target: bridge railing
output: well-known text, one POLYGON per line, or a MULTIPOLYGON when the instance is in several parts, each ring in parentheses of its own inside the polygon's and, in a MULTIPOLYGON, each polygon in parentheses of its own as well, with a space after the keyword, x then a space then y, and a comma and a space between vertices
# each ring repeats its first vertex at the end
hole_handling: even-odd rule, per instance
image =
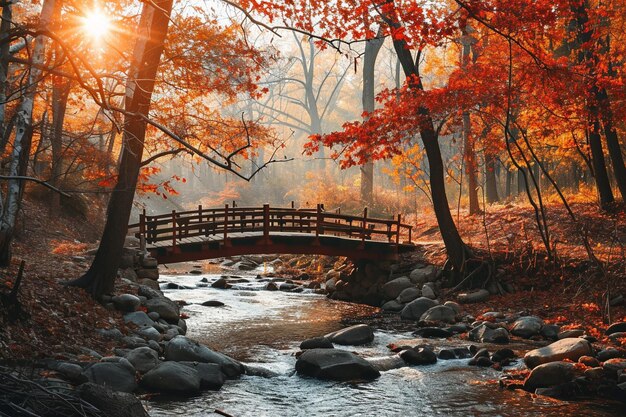
POLYGON ((226 205, 222 208, 204 208, 200 206, 195 210, 179 212, 174 210, 170 213, 150 216, 142 212, 139 223, 131 224, 128 229, 136 229, 136 237, 145 239, 145 243, 152 244, 157 242, 170 241, 174 248, 183 239, 193 237, 220 238, 225 241, 239 233, 258 233, 268 240, 272 233, 303 233, 317 236, 335 236, 366 240, 373 240, 387 239, 389 243, 399 244, 402 236, 408 236, 408 241, 411 242, 412 226, 401 222, 401 215, 390 219, 368 218, 367 207, 361 216, 348 215, 324 211, 323 205, 319 205, 315 208, 279 208, 266 205, 262 207, 232 207, 226 205))

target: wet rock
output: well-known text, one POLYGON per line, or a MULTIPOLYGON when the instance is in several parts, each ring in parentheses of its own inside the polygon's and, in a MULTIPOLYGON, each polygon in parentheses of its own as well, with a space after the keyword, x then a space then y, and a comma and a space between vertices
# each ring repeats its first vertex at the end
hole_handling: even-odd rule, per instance
POLYGON ((138 329, 136 332, 139 336, 146 340, 153 340, 159 342, 162 338, 162 337, 158 330, 153 327, 145 327, 138 329))
POLYGON ((281 375, 277 373, 261 366, 245 365, 245 374, 251 376, 255 376, 265 378, 273 378, 281 375))
POLYGON ((149 417, 140 400, 135 395, 128 393, 115 391, 94 383, 86 383, 77 387, 76 391, 80 398, 96 407, 102 413, 98 414, 110 417, 149 417))
POLYGON ((598 360, 602 362, 615 358, 626 357, 626 351, 621 350, 614 348, 607 348, 598 352, 596 356, 598 360))
POLYGON ((490 343, 505 344, 509 342, 509 335, 507 330, 500 327, 492 328, 487 324, 482 324, 472 329, 469 333, 469 339, 477 342, 486 343, 490 343))
POLYGON ((125 314, 123 318, 125 323, 132 323, 139 327, 150 327, 154 325, 154 321, 143 311, 138 311, 126 314, 125 314))
POLYGON ((392 300, 397 298, 401 294, 403 290, 414 286, 410 279, 406 277, 401 277, 390 281, 384 284, 382 288, 382 293, 385 300, 392 300))
POLYGON ((122 364, 113 362, 101 362, 94 364, 85 370, 83 374, 88 381, 96 384, 105 386, 114 391, 133 392, 137 386, 135 379, 134 372, 122 364))
POLYGON ((274 282, 268 282, 265 287, 266 290, 269 291, 278 291, 279 289, 278 285, 274 282))
POLYGON ((367 361, 376 369, 381 372, 401 368, 407 366, 407 363, 398 355, 394 355, 392 356, 380 357, 372 358, 368 358, 367 361))
POLYGON ((423 297, 421 297, 415 300, 414 300, 406 305, 401 312, 401 318, 407 320, 412 320, 416 321, 420 319, 423 314, 428 310, 438 304, 436 301, 423 297))
POLYGON ((485 356, 479 356, 481 357, 473 358, 469 361, 468 365, 472 366, 485 367, 489 367, 493 365, 493 363, 490 359, 489 357, 485 356))
POLYGON ((231 286, 224 277, 220 277, 220 278, 215 281, 215 282, 211 284, 211 287, 216 288, 223 289, 227 289, 231 287, 231 286))
POLYGON ((412 301, 420 296, 420 291, 418 288, 414 287, 409 287, 402 290, 402 291, 398 296, 395 301, 401 304, 405 304, 411 301, 412 301))
POLYGON ((567 330, 563 331, 558 334, 558 339, 572 338, 576 338, 581 337, 586 333, 583 329, 573 329, 571 330, 567 330))
POLYGON ((142 374, 147 372, 156 367, 159 362, 157 353, 149 347, 141 347, 132 350, 125 356, 128 361, 132 364, 135 369, 142 374))
POLYGON ((365 324, 360 324, 327 334, 324 336, 333 343, 344 345, 351 345, 356 346, 366 344, 372 342, 374 338, 373 328, 365 324))
POLYGON ((211 307, 222 307, 226 305, 222 302, 217 300, 209 300, 207 301, 206 301, 201 304, 202 306, 211 307))
POLYGON ((118 296, 114 296, 112 299, 113 304, 114 304, 116 309, 127 312, 132 312, 136 310, 141 304, 140 300, 137 296, 130 294, 123 294, 118 296))
POLYGON ((609 335, 620 332, 626 332, 626 322, 617 322, 610 325, 605 332, 606 335, 609 335))
POLYGON ((218 352, 213 351, 205 346, 201 345, 197 342, 182 336, 175 336, 166 346, 164 352, 165 359, 169 361, 178 361, 183 362, 185 361, 209 363, 215 363, 220 365, 222 372, 228 377, 236 377, 244 372, 244 368, 242 364, 229 357, 218 352))
POLYGON ((438 354, 438 359, 443 360, 447 360, 456 359, 456 356, 452 350, 446 349, 442 349, 438 354))
POLYGON ((416 365, 420 366, 433 364, 437 362, 437 356, 433 350, 425 348, 419 348, 417 349, 411 349, 404 351, 400 352, 400 357, 405 361, 411 365, 416 365))
POLYGON ((279 285, 278 289, 281 291, 289 291, 294 290, 297 286, 296 284, 290 283, 283 283, 279 285))
POLYGON ((545 338, 551 340, 556 340, 558 339, 558 335, 560 331, 560 326, 552 324, 544 324, 542 328, 541 329, 540 334, 545 338))
POLYGON ((452 350, 456 357, 460 359, 463 359, 472 357, 472 354, 468 348, 453 348, 452 350))
POLYGON ((576 373, 574 364, 566 362, 556 361, 554 362, 546 363, 536 366, 524 382, 524 389, 533 392, 538 388, 550 387, 572 381, 576 377, 576 373))
POLYGON ((503 362, 512 359, 516 358, 516 356, 514 352, 510 349, 506 348, 502 349, 500 349, 495 352, 491 355, 491 361, 494 362, 503 362))
POLYGON ((461 306, 457 303, 453 301, 446 301, 443 305, 453 309, 455 311, 456 315, 460 315, 462 311, 462 310, 461 306))
POLYGON ((467 332, 472 328, 468 326, 469 325, 462 323, 458 323, 460 324, 455 324, 446 328, 446 329, 454 334, 458 334, 467 332))
POLYGON ((436 294, 432 283, 427 283, 422 286, 422 291, 421 289, 422 296, 428 298, 432 299, 436 299, 436 294))
POLYGON ((454 323, 456 319, 456 315, 455 311, 451 308, 443 305, 439 305, 430 308, 420 317, 420 321, 429 322, 435 322, 454 323))
POLYGON ((201 275, 203 273, 202 270, 196 269, 192 269, 194 270, 189 271, 189 274, 194 275, 201 275))
POLYGON ((521 317, 514 322, 511 328, 511 334, 520 337, 527 339, 539 334, 543 325, 543 320, 537 317, 533 316, 524 316, 526 317, 521 317))
POLYGON ((149 312, 157 312, 161 318, 171 323, 177 323, 179 319, 179 308, 177 304, 169 299, 164 297, 162 298, 156 298, 150 299, 145 302, 145 306, 149 312))
POLYGON ((179 362, 180 364, 191 368, 197 372, 200 379, 200 389, 219 390, 225 382, 225 375, 223 374, 219 365, 211 363, 187 362, 179 362))
POLYGON ((295 366, 297 373, 317 378, 341 381, 360 380, 372 380, 380 377, 380 372, 376 369, 367 361, 353 353, 337 349, 312 349, 304 352, 298 359, 295 366))
POLYGON ((486 301, 490 295, 489 291, 485 289, 482 289, 477 291, 459 294, 457 298, 459 303, 464 304, 476 303, 486 301))
POLYGON ((300 344, 300 349, 303 350, 311 349, 324 348, 328 349, 330 348, 334 348, 333 343, 326 337, 316 337, 314 338, 308 339, 304 341, 300 344))
POLYGON ((425 327, 419 329, 412 334, 418 336, 425 338, 448 338, 453 336, 453 333, 450 331, 442 328, 434 327, 425 327))
POLYGON ((167 393, 189 395, 198 393, 200 390, 200 376, 196 370, 188 366, 175 362, 164 362, 145 374, 141 381, 141 385, 146 389, 153 392, 167 393))
POLYGON ((396 312, 400 312, 405 306, 406 305, 401 303, 396 300, 391 300, 383 304, 381 308, 385 311, 396 312))
POLYGON ((580 338, 569 338, 565 339, 562 339, 547 346, 527 352, 524 357, 524 361, 529 368, 535 368, 535 367, 545 363, 560 361, 567 359, 574 361, 577 361, 581 356, 590 355, 592 352, 591 346, 589 342, 580 338))

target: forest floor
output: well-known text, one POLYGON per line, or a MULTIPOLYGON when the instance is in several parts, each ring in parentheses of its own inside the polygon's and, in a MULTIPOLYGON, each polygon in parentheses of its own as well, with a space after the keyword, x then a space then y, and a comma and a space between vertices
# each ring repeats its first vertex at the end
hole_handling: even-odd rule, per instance
MULTIPOLYGON (((559 261, 559 267, 545 260, 531 207, 517 204, 494 205, 483 215, 471 216, 461 213, 458 218, 460 229, 465 240, 483 257, 493 257, 502 277, 516 288, 516 293, 492 297, 485 303, 468 306, 468 311, 476 315, 493 310, 528 311, 556 323, 585 328, 592 334, 601 335, 597 329, 605 327, 611 321, 626 320, 626 308, 623 304, 605 309, 607 290, 611 292, 610 298, 620 294, 626 296, 626 264, 625 259, 626 215, 623 209, 610 213, 601 213, 593 203, 574 204, 574 210, 585 225, 591 245, 596 255, 603 263, 605 275, 593 270, 581 245, 579 228, 570 220, 564 210, 555 205, 548 206, 548 218, 559 261)), ((24 313, 23 319, 11 324, 0 310, 0 359, 31 359, 41 357, 63 358, 68 353, 80 356, 89 348, 105 354, 113 348, 110 341, 97 335, 93 329, 115 327, 125 329, 121 314, 107 310, 81 290, 62 286, 63 282, 80 276, 89 267, 88 254, 96 248, 104 217, 102 204, 95 198, 90 203, 89 217, 50 215, 44 200, 27 198, 23 206, 22 218, 13 248, 14 258, 12 266, 0 271, 0 293, 8 293, 13 285, 21 259, 27 262, 19 294, 24 313)), ((436 265, 444 265, 445 252, 438 233, 434 216, 420 216, 413 234, 415 240, 423 243, 425 258, 436 265)))
MULTIPOLYGON (((528 204, 498 204, 489 206, 487 212, 472 216, 463 211, 454 216, 464 241, 474 249, 478 257, 493 260, 499 272, 499 279, 509 283, 517 290, 513 293, 490 297, 488 301, 466 307, 476 316, 487 311, 525 311, 539 316, 550 322, 565 325, 570 328, 584 328, 591 334, 601 338, 599 330, 616 321, 626 321, 626 303, 622 301, 614 306, 607 306, 607 299, 612 300, 621 295, 626 299, 626 213, 623 207, 616 207, 612 212, 601 212, 596 203, 572 203, 572 210, 577 218, 577 223, 573 221, 560 203, 547 204, 546 215, 551 240, 557 262, 549 262, 537 228, 533 208, 528 204), (601 269, 594 266, 582 242, 583 235, 587 237, 590 249, 601 263, 601 269)), ((424 257, 435 265, 443 265, 446 255, 437 227, 434 215, 421 216, 413 233, 414 241, 425 245, 424 257)))

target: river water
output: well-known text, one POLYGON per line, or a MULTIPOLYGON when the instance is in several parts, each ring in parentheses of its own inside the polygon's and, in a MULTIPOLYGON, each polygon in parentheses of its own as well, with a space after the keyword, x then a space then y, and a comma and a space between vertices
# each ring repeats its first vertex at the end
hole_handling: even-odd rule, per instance
MULTIPOLYGON (((625 415, 623 405, 598 402, 565 402, 535 396, 525 392, 501 390, 496 382, 501 373, 490 368, 467 367, 467 359, 442 361, 430 366, 406 367, 385 372, 374 382, 356 384, 321 381, 294 374, 295 354, 301 341, 343 328, 341 320, 368 316, 375 312, 375 308, 330 300, 324 296, 307 293, 272 292, 263 290, 265 283, 255 279, 256 274, 241 277, 250 281, 237 284, 231 289, 222 290, 209 287, 164 291, 168 297, 190 303, 181 310, 188 315, 188 336, 250 365, 260 366, 279 374, 270 378, 247 376, 227 381, 219 392, 207 391, 196 397, 181 399, 155 398, 147 403, 150 416, 217 416, 216 408, 236 417, 251 416, 289 417, 294 416, 469 416, 494 417, 518 416, 527 417, 586 416, 597 417, 625 415), (199 305, 206 300, 218 300, 225 303, 225 307, 206 307, 199 305)), ((391 353, 386 346, 392 342, 403 344, 435 343, 437 347, 465 345, 462 341, 438 341, 415 339, 410 332, 380 329, 375 334, 375 341, 367 347, 344 347, 367 358, 387 356, 391 353)), ((220 275, 162 276, 160 281, 195 287, 203 277, 212 283, 220 275)))

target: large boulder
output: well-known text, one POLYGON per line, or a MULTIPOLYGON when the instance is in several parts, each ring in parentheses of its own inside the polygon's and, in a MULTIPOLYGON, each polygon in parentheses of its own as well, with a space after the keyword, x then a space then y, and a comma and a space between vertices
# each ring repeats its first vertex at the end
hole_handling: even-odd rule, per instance
POLYGON ((587 340, 580 338, 566 338, 553 343, 547 346, 527 352, 524 357, 524 361, 528 367, 532 369, 539 365, 546 363, 560 361, 567 359, 576 361, 582 356, 591 355, 593 349, 587 340))
POLYGON ((573 363, 557 361, 543 364, 535 367, 527 378, 524 383, 524 388, 529 391, 533 392, 538 388, 543 388, 558 385, 572 381, 576 375, 575 367, 573 363))
POLYGON ((334 348, 333 343, 326 337, 317 337, 315 338, 307 339, 300 344, 300 349, 303 350, 313 349, 320 348, 334 348))
POLYGON ((159 361, 157 352, 152 349, 148 347, 140 347, 130 351, 125 357, 133 366, 137 371, 143 374, 149 371, 158 365, 159 361))
POLYGON ((380 377, 380 372, 371 364, 362 358, 353 353, 347 351, 336 349, 312 349, 304 352, 298 359, 295 367, 297 372, 301 374, 317 378, 341 381, 360 380, 372 380, 380 377))
POLYGON ((427 282, 431 281, 436 277, 437 273, 436 268, 432 265, 428 265, 421 268, 414 269, 409 276, 411 282, 417 285, 422 285, 427 282))
POLYGON ((141 385, 146 389, 153 392, 191 395, 199 392, 200 388, 201 380, 198 372, 191 367, 175 362, 164 362, 159 365, 144 375, 141 381, 141 385))
POLYGON ((144 304, 148 311, 149 312, 154 312, 158 313, 160 317, 169 322, 174 324, 178 322, 180 314, 178 305, 174 302, 167 298, 164 297, 160 298, 155 298, 147 300, 144 304))
POLYGON ((105 386, 114 391, 133 392, 137 386, 134 373, 131 367, 117 362, 101 362, 94 364, 85 370, 83 374, 89 382, 105 386))
POLYGON ((488 290, 484 289, 480 289, 480 290, 472 292, 464 293, 459 294, 457 298, 460 303, 465 304, 476 303, 480 302, 485 301, 489 298, 490 294, 488 290))
POLYGON ((400 352, 399 356, 406 362, 411 365, 416 365, 420 366, 433 364, 437 362, 437 356, 433 350, 425 348, 419 348, 417 349, 410 349, 400 352))
POLYGON ((200 389, 219 390, 225 382, 225 376, 222 372, 220 367, 218 364, 193 362, 180 362, 180 363, 193 369, 197 372, 200 378, 200 389))
POLYGON ((517 319, 513 324, 511 328, 511 334, 520 337, 527 339, 539 334, 543 325, 543 320, 538 317, 534 316, 525 316, 517 319))
POLYGON ((140 299, 136 296, 131 294, 120 294, 122 295, 112 297, 112 301, 116 309, 123 311, 131 312, 135 311, 139 307, 141 303, 140 299))
POLYGON ((197 342, 182 336, 176 336, 169 342, 165 348, 164 355, 166 360, 171 361, 177 361, 181 362, 185 361, 209 363, 214 363, 220 365, 222 372, 229 377, 235 377, 241 375, 245 370, 243 365, 237 361, 221 353, 213 351, 205 346, 201 345, 197 342))
POLYGON ((453 323, 455 322, 456 314, 455 310, 447 306, 441 305, 437 305, 427 310, 420 318, 421 321, 430 322, 438 322, 453 323))
POLYGON ((414 285, 408 277, 399 277, 384 284, 382 288, 382 293, 385 300, 392 300, 397 298, 406 288, 413 287, 414 285))
POLYGON ((154 325, 154 321, 143 311, 138 311, 126 314, 125 314, 123 318, 125 323, 132 323, 139 327, 151 327, 154 325))
POLYGON ((410 287, 406 288, 400 293, 396 299, 397 302, 403 304, 412 301, 420 296, 420 290, 416 287, 410 287))
POLYGON ((129 393, 114 391, 100 385, 92 383, 85 383, 76 388, 76 392, 80 398, 86 401, 97 408, 101 413, 97 414, 109 417, 149 417, 140 400, 134 395, 129 393))
POLYGON ((381 307, 381 309, 385 311, 395 312, 399 312, 404 308, 405 304, 401 303, 396 300, 392 300, 385 302, 381 307))
POLYGON ((428 310, 438 304, 436 301, 423 297, 421 297, 414 300, 406 305, 401 312, 401 318, 407 320, 412 320, 416 321, 420 319, 423 314, 428 310))
POLYGON ((360 325, 351 326, 325 335, 325 337, 333 343, 341 345, 351 345, 356 346, 366 344, 372 342, 374 338, 373 328, 365 324, 358 324, 360 325))

